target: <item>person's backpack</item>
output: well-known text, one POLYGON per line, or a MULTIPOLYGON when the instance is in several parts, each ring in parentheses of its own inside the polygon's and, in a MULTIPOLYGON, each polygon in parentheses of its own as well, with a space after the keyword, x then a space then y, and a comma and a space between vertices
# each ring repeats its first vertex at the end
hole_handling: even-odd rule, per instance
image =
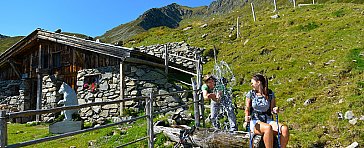
MULTIPOLYGON (((269 101, 271 106, 271 102, 271 101, 273 97, 273 91, 270 89, 268 89, 269 101)), ((272 116, 271 111, 271 107, 270 105, 269 108, 266 112, 268 116, 272 116)), ((253 107, 250 107, 250 115, 252 115, 253 111, 253 107)), ((256 94, 254 90, 253 90, 250 91, 255 94, 254 95, 255 97, 256 94)), ((254 99, 250 99, 250 104, 252 104, 252 100, 254 99)))

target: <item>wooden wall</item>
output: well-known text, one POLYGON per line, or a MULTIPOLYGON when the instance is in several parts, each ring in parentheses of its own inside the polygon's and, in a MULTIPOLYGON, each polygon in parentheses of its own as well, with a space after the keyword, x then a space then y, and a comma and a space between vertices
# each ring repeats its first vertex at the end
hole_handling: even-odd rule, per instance
MULTIPOLYGON (((38 67, 39 59, 39 55, 42 59, 42 73, 49 75, 58 74, 58 76, 75 89, 76 85, 77 71, 84 69, 90 69, 100 67, 111 66, 119 64, 119 59, 101 54, 88 51, 65 45, 47 41, 42 40, 38 40, 38 44, 35 44, 19 53, 13 57, 15 62, 19 63, 19 73, 27 75, 27 78, 33 79, 37 79, 37 75, 36 70, 38 67), (41 56, 39 53, 39 48, 41 48, 41 56)), ((9 64, 5 64, 0 71, 0 80, 19 79, 19 78, 9 64)))

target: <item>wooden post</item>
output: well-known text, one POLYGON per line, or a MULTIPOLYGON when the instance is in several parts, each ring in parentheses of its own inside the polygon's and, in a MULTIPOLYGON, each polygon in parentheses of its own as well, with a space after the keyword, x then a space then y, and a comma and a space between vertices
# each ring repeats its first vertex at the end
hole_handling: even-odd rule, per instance
POLYGON ((254 5, 255 4, 251 3, 252 13, 254 21, 255 22, 256 21, 256 17, 254 9, 254 5))
POLYGON ((165 48, 165 55, 164 53, 165 57, 165 74, 168 75, 168 63, 169 59, 168 50, 168 46, 166 43, 165 48))
POLYGON ((239 15, 237 18, 237 38, 239 38, 239 15))
POLYGON ((296 6, 296 0, 293 0, 294 9, 296 6))
MULTIPOLYGON (((201 61, 202 63, 202 57, 200 56, 198 56, 198 63, 197 61, 198 68, 198 72, 199 70, 197 77, 198 81, 197 88, 199 90, 201 90, 202 82, 202 75, 203 67, 201 61)), ((205 111, 204 106, 204 100, 202 94, 197 95, 199 96, 200 104, 199 102, 200 108, 199 106, 201 118, 203 126, 204 127, 206 127, 205 122, 204 109, 205 111)))
POLYGON ((199 105, 197 93, 196 84, 194 78, 191 78, 191 81, 193 90, 192 94, 193 93, 194 108, 195 124, 196 127, 200 127, 200 120, 199 105))
POLYGON ((6 116, 6 112, 5 110, 1 110, 0 113, 0 147, 3 148, 7 145, 8 140, 7 135, 7 127, 6 116))
MULTIPOLYGON (((42 108, 42 76, 41 72, 42 66, 42 46, 40 43, 39 47, 38 58, 38 67, 36 73, 37 71, 37 95, 36 110, 41 110, 42 108)), ((36 121, 40 121, 41 115, 37 114, 39 115, 36 115, 36 121)))
MULTIPOLYGON (((125 67, 123 61, 121 61, 120 64, 119 68, 120 78, 120 95, 119 93, 120 99, 124 99, 125 83, 125 76, 124 71, 125 67)), ((124 101, 119 104, 120 106, 119 111, 120 109, 119 114, 121 116, 123 116, 125 107, 125 103, 124 101)))
POLYGON ((146 107, 145 105, 147 116, 148 114, 147 121, 147 131, 148 129, 147 133, 149 137, 148 138, 148 146, 149 148, 153 148, 154 146, 154 139, 153 122, 153 92, 151 92, 148 99, 147 97, 146 100, 146 107))
POLYGON ((276 0, 273 0, 274 6, 274 12, 278 11, 277 10, 277 7, 276 0))

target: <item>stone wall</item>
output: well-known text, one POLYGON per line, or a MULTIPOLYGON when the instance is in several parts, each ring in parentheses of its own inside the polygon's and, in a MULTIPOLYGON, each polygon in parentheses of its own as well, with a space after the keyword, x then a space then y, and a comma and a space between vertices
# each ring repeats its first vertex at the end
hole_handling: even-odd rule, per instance
MULTIPOLYGON (((77 92, 79 104, 83 104, 87 103, 111 101, 120 99, 120 77, 119 66, 112 67, 106 67, 94 69, 85 69, 78 72, 77 79, 77 92), (93 82, 88 81, 92 79, 93 82), (95 81, 94 85, 91 84, 95 81)), ((182 90, 182 87, 169 83, 167 78, 162 70, 153 67, 142 65, 126 64, 125 69, 125 88, 124 95, 125 97, 144 96, 148 96, 152 92, 159 94, 163 94, 174 91, 182 90)), ((106 119, 110 119, 114 117, 119 117, 120 113, 120 104, 113 104, 109 105, 88 107, 81 109, 80 114, 82 119, 83 119, 87 122, 96 122, 96 124, 103 124, 106 119)), ((156 110, 164 109, 168 107, 174 107, 182 103, 182 96, 175 95, 171 96, 158 97, 154 105, 156 110)), ((129 101, 125 102, 125 111, 129 113, 136 113, 144 110, 145 103, 144 99, 139 101, 129 101)), ((185 97, 184 101, 188 101, 185 97)))
MULTIPOLYGON (((168 47, 169 54, 173 54, 189 58, 194 59, 195 59, 195 53, 199 54, 203 54, 202 53, 204 49, 190 46, 190 45, 184 42, 172 42, 174 43, 162 44, 147 46, 143 46, 135 48, 133 49, 159 57, 164 59, 165 45, 169 46, 168 47)), ((184 59, 173 57, 171 55, 169 61, 174 62, 178 64, 182 64, 184 67, 193 68, 195 67, 195 63, 191 61, 184 59)))
POLYGON ((0 104, 2 104, 2 108, 0 109, 11 110, 20 110, 21 103, 22 105, 23 103, 24 102, 18 99, 23 95, 24 91, 20 90, 20 86, 22 83, 22 81, 18 80, 7 80, 5 81, 0 81, 0 104))

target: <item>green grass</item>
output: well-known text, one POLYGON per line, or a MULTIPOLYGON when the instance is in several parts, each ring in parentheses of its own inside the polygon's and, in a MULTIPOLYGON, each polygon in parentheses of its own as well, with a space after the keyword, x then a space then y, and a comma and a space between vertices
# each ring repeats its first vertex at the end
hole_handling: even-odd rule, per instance
MULTIPOLYGON (((355 125, 349 124, 347 120, 339 120, 336 113, 352 110, 357 118, 364 115, 363 105, 364 69, 364 14, 364 5, 348 3, 330 3, 334 1, 324 4, 320 0, 320 5, 291 8, 288 4, 279 6, 279 12, 280 18, 276 19, 269 18, 274 14, 271 6, 263 3, 256 6, 257 21, 253 23, 250 6, 224 15, 215 14, 209 17, 199 17, 183 20, 178 28, 172 29, 165 27, 153 28, 146 32, 137 35, 129 40, 135 42, 125 42, 125 46, 134 47, 173 42, 186 41, 189 45, 205 48, 210 51, 215 45, 218 51, 218 60, 223 60, 230 65, 236 77, 238 85, 234 87, 234 94, 239 105, 244 105, 244 93, 250 89, 249 82, 253 74, 262 73, 268 77, 273 78, 269 82, 270 88, 274 90, 277 97, 277 103, 283 111, 280 116, 280 121, 288 125, 292 133, 289 147, 309 147, 320 146, 333 147, 338 146, 345 147, 353 142, 364 143, 364 121, 360 121, 355 125), (240 16, 240 38, 233 37, 237 30, 229 29, 235 26, 237 16, 240 16), (315 98, 315 102, 307 106, 303 105, 304 101, 311 98, 315 98), (294 97, 294 102, 289 104, 286 100, 294 97), (205 23, 209 25, 204 28, 199 27, 205 23), (188 26, 193 28, 189 30, 182 30, 188 26), (200 37, 204 34, 209 34, 204 38, 200 37), (344 100, 340 104, 339 100, 344 100)), ((114 129, 108 131, 100 132, 92 132, 68 138, 57 142, 41 145, 42 146, 70 143, 73 138, 81 142, 80 147, 87 146, 87 141, 94 140, 106 146, 115 146, 101 140, 114 129)), ((131 135, 127 136, 122 135, 109 137, 110 141, 122 141, 122 139, 134 139, 133 135, 143 135, 147 133, 141 128, 133 130, 131 135)), ((210 72, 214 64, 212 60, 204 65, 204 73, 210 72)), ((237 119, 241 130, 241 122, 244 118, 241 109, 237 119)), ((144 127, 144 123, 137 123, 131 128, 144 127)), ((136 147, 145 147, 145 141, 134 145, 136 147)), ((311 1, 297 1, 297 3, 308 3, 311 1)), ((208 50, 203 53, 208 56, 208 50)), ((77 141, 71 144, 77 145, 77 141)))
MULTIPOLYGON (((329 147, 339 143, 344 147, 355 141, 363 144, 363 121, 359 121, 356 125, 350 125, 347 120, 343 121, 338 120, 336 112, 345 112, 352 109, 354 114, 359 117, 364 114, 359 106, 363 104, 362 100, 363 96, 364 44, 362 40, 364 36, 364 14, 364 5, 347 3, 327 3, 318 5, 293 8, 286 5, 279 7, 280 18, 271 20, 270 16, 274 15, 271 8, 262 4, 257 9, 257 21, 253 22, 250 12, 250 6, 224 15, 215 15, 208 17, 183 20, 178 29, 170 29, 165 27, 155 28, 131 38, 134 42, 126 42, 126 46, 133 47, 172 42, 185 41, 193 46, 206 48, 204 55, 211 55, 211 51, 215 45, 218 51, 218 60, 223 60, 231 66, 239 85, 234 88, 238 104, 244 104, 243 94, 250 89, 249 82, 253 74, 262 73, 272 78, 269 82, 270 86, 276 93, 278 104, 283 110, 280 120, 290 126, 292 135, 290 143, 291 147, 310 147, 324 144, 329 147), (228 37, 236 35, 236 30, 229 29, 236 25, 236 16, 240 16, 240 38, 228 37), (303 106, 304 101, 311 98, 316 98, 315 102, 307 106, 303 106), (294 98, 296 102, 292 103, 285 102, 289 98, 294 98), (194 29, 183 31, 188 25, 194 29), (209 25, 204 28, 199 27, 205 23, 209 25), (338 104, 340 99, 344 99, 344 103, 338 104), (204 34, 209 34, 204 38, 200 37, 204 34), (322 127, 328 127, 324 131, 322 127)), ((204 73, 211 72, 214 62, 207 62, 204 66, 204 73)), ((238 112, 238 121, 243 120, 242 110, 238 112)))
POLYGON ((12 37, 4 38, 0 39, 0 54, 6 50, 24 37, 20 36, 16 36, 18 37, 12 37))

